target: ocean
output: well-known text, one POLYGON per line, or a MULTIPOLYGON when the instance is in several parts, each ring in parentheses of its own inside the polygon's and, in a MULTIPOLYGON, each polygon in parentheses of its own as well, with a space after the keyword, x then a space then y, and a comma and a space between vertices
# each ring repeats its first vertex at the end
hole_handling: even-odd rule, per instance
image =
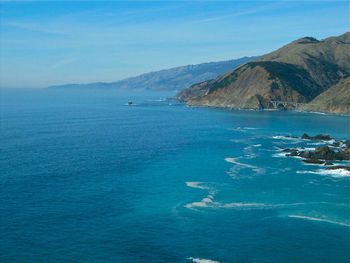
POLYGON ((0 150, 0 262, 197 262, 201 263, 220 262, 338 262, 350 262, 350 174, 345 171, 328 171, 321 165, 307 165, 297 158, 285 157, 280 149, 291 147, 316 147, 317 143, 286 136, 301 136, 304 132, 313 135, 325 133, 339 139, 349 139, 349 117, 295 112, 273 112, 233 111, 220 109, 192 108, 164 99, 172 94, 155 92, 127 93, 104 90, 1 89, 0 94, 1 131, 0 150), (133 100, 134 106, 126 106, 129 100, 133 100))

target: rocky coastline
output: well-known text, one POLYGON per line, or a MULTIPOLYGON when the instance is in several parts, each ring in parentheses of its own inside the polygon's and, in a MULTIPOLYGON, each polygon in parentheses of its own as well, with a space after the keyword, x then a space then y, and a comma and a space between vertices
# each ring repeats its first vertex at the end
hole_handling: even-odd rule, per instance
POLYGON ((327 169, 333 170, 338 169, 342 169, 350 171, 350 166, 344 165, 334 164, 335 162, 350 161, 350 140, 337 140, 333 138, 329 135, 320 134, 315 136, 309 136, 308 134, 304 134, 300 137, 288 136, 291 138, 299 138, 305 140, 316 141, 314 142, 320 141, 325 143, 324 145, 317 147, 313 149, 307 149, 303 147, 297 148, 286 148, 281 150, 284 152, 286 157, 297 157, 302 158, 302 161, 307 164, 315 164, 327 166, 326 170, 327 169))

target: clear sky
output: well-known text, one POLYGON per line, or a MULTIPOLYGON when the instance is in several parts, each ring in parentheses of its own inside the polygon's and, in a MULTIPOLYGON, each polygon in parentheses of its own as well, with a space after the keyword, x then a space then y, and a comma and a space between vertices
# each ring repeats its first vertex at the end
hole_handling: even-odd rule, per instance
POLYGON ((99 81, 113 81, 146 72, 184 65, 264 54, 300 37, 311 36, 321 39, 330 36, 339 35, 349 30, 349 1, 222 1, 43 1, 0 1, 0 87, 41 87, 54 84, 73 83, 83 83, 99 81))

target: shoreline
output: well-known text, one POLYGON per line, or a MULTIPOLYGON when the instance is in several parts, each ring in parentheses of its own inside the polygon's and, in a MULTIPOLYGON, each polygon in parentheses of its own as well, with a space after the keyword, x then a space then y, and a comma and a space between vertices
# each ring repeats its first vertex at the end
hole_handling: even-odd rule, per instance
POLYGON ((240 108, 224 106, 220 106, 202 105, 191 105, 178 99, 176 99, 187 107, 194 108, 201 108, 220 109, 232 111, 243 111, 252 112, 250 111, 259 112, 287 112, 306 113, 322 115, 339 116, 346 117, 350 117, 350 113, 342 113, 330 112, 316 111, 298 110, 282 109, 284 110, 274 109, 266 109, 246 108, 240 108))

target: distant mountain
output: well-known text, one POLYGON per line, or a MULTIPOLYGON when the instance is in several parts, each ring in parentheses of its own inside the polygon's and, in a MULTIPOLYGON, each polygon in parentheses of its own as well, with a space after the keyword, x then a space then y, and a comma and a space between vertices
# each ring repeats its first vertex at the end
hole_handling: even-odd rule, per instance
MULTIPOLYGON (((178 98, 191 105, 198 105, 222 107, 245 108, 274 108, 272 101, 282 101, 304 103, 310 102, 322 93, 335 85, 350 75, 350 34, 349 32, 337 37, 331 37, 321 41, 311 37, 305 37, 292 42, 273 52, 260 57, 256 61, 249 62, 212 80, 199 83, 194 85, 189 88, 182 91, 178 94, 178 98)), ((347 81, 344 89, 350 88, 347 81)), ((320 98, 316 103, 322 103, 320 98)), ((288 107, 293 107, 291 102, 288 107)), ((338 88, 340 93, 343 89, 338 88)))
POLYGON ((205 63, 201 64, 182 66, 169 69, 152 72, 114 82, 103 82, 84 84, 71 84, 52 86, 48 88, 105 88, 128 89, 157 90, 179 91, 180 90, 188 87, 196 83, 215 78, 219 75, 224 73, 256 58, 254 57, 242 57, 242 58, 226 61, 205 63))

